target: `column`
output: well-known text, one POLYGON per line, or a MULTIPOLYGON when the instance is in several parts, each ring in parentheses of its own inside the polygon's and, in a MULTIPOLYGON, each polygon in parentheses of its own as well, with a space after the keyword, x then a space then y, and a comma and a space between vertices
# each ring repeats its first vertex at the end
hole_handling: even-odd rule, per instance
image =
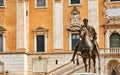
POLYGON ((53 0, 53 39, 54 47, 54 51, 60 50, 60 52, 63 48, 63 0, 53 0))
POLYGON ((23 52, 27 51, 27 26, 28 22, 27 24, 26 10, 27 10, 26 5, 26 1, 28 0, 17 0, 17 4, 16 2, 17 6, 17 10, 16 8, 17 12, 16 10, 17 14, 17 21, 16 26, 17 24, 16 29, 16 48, 18 52, 23 52))
POLYGON ((106 30, 105 37, 105 48, 109 48, 109 42, 110 44, 109 37, 110 39, 109 30, 106 30))

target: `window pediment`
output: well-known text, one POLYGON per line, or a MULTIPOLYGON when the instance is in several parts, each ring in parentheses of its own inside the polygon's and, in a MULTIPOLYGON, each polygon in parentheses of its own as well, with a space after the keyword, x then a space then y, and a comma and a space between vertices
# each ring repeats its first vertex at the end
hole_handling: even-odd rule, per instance
POLYGON ((7 29, 2 26, 0 26, 0 31, 7 31, 5 30, 7 29))
POLYGON ((120 17, 109 17, 109 19, 105 20, 103 26, 112 27, 110 26, 114 27, 113 26, 117 28, 118 27, 119 29, 120 25, 120 17))
POLYGON ((44 28, 40 26, 41 27, 38 27, 34 29, 33 28, 33 32, 48 32, 48 29, 46 28, 44 28))

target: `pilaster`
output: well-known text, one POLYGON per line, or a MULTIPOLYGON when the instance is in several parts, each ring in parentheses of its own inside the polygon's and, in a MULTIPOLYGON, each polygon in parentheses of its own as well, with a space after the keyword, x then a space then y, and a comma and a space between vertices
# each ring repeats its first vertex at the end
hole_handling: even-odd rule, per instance
POLYGON ((28 32, 27 34, 28 28, 27 30, 28 26, 28 20, 26 12, 27 12, 27 2, 26 4, 27 0, 17 0, 17 4, 16 2, 17 8, 17 12, 16 10, 17 14, 17 22, 16 26, 17 24, 16 29, 16 34, 17 32, 16 37, 16 47, 17 51, 24 51, 28 50, 27 39, 28 34, 27 36, 28 32))
POLYGON ((95 29, 97 33, 97 37, 98 39, 97 39, 99 43, 99 21, 98 15, 99 17, 98 11, 99 13, 98 2, 100 0, 88 0, 88 15, 89 25, 92 25, 95 29))
POLYGON ((63 48, 63 0, 58 0, 60 1, 54 0, 53 1, 53 36, 54 40, 53 41, 54 45, 54 49, 55 51, 60 50, 60 52, 63 48))

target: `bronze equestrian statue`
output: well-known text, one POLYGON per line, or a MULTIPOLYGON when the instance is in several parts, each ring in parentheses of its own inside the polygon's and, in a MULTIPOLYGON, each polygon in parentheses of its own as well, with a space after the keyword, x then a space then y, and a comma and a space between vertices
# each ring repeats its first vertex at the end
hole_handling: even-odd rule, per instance
MULTIPOLYGON (((94 72, 96 72, 95 66, 96 62, 96 55, 98 55, 98 61, 99 59, 99 54, 98 50, 99 48, 98 44, 96 40, 97 40, 97 35, 95 29, 91 26, 88 25, 88 19, 85 18, 83 21, 84 23, 84 25, 80 27, 80 30, 78 30, 79 34, 81 38, 81 40, 76 44, 73 56, 71 60, 72 61, 74 61, 75 56, 79 50, 80 54, 80 55, 83 59, 83 60, 85 67, 85 72, 87 72, 87 67, 86 60, 89 59, 89 67, 88 72, 90 72, 91 66, 91 58, 93 60, 94 68, 94 72)), ((100 70, 100 61, 99 63, 99 72, 100 70)))

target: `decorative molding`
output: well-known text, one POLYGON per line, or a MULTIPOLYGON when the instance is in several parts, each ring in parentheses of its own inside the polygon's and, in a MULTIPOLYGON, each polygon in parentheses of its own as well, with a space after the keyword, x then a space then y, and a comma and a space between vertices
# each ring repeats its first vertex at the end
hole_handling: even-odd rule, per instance
POLYGON ((38 27, 34 29, 33 28, 33 32, 48 32, 48 29, 44 28, 40 26, 38 27))
POLYGON ((74 25, 69 25, 67 28, 68 31, 78 31, 80 29, 81 25, 76 25, 72 26, 74 25))
POLYGON ((7 31, 5 30, 7 29, 2 26, 0 26, 0 31, 7 31))
POLYGON ((29 51, 27 49, 23 48, 17 48, 17 50, 15 51, 19 52, 23 52, 27 53, 29 51))
POLYGON ((55 0, 56 3, 61 3, 61 0, 55 0))
POLYGON ((18 0, 18 3, 21 3, 25 1, 26 0, 18 0))
POLYGON ((103 11, 104 15, 104 18, 108 19, 108 7, 107 0, 104 0, 103 3, 104 7, 103 11))
POLYGON ((119 35, 119 29, 112 29, 111 31, 110 29, 109 35, 113 34, 114 33, 118 33, 119 35))
POLYGON ((120 17, 109 17, 109 19, 105 19, 104 22, 103 27, 104 25, 104 27, 109 29, 110 27, 110 29, 113 28, 120 28, 120 17))
POLYGON ((120 17, 110 17, 109 22, 112 23, 120 23, 120 17))
POLYGON ((70 14, 70 23, 67 27, 68 30, 71 31, 79 30, 81 25, 80 24, 80 11, 75 7, 74 7, 70 14))
POLYGON ((81 23, 79 23, 80 19, 80 14, 79 10, 75 7, 74 7, 70 14, 70 24, 73 25, 77 25, 81 23))
POLYGON ((108 18, 112 16, 111 14, 110 16, 110 11, 111 9, 115 9, 120 8, 120 6, 118 5, 110 5, 109 2, 111 1, 107 0, 104 0, 103 3, 104 7, 103 11, 105 20, 106 19, 110 19, 108 18))
POLYGON ((110 9, 119 8, 120 8, 120 6, 114 5, 113 5, 109 7, 110 9))

